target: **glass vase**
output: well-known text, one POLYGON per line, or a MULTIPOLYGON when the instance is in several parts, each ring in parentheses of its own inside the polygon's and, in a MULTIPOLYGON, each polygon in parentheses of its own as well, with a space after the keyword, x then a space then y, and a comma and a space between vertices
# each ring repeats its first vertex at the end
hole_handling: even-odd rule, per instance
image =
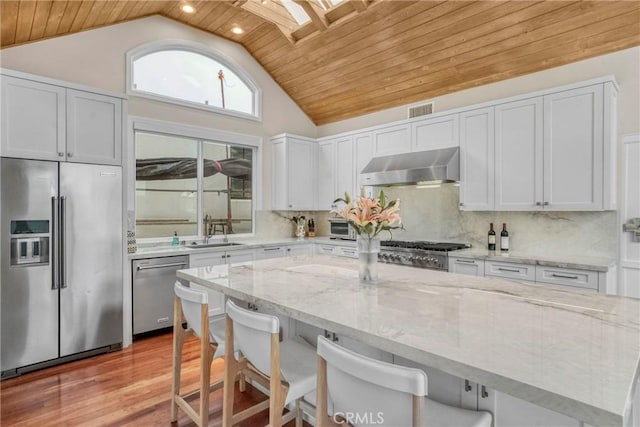
POLYGON ((363 283, 376 283, 378 280, 378 255, 380 251, 380 239, 376 237, 372 237, 365 235, 357 235, 357 244, 359 263, 359 280, 363 283))

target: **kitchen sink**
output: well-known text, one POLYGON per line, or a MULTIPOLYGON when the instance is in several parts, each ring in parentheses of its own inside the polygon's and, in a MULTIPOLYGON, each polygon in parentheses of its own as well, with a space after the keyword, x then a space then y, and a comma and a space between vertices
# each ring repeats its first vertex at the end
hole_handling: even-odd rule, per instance
POLYGON ((242 243, 231 242, 205 243, 195 243, 195 242, 190 245, 190 247, 195 248, 207 248, 226 247, 242 245, 242 243))

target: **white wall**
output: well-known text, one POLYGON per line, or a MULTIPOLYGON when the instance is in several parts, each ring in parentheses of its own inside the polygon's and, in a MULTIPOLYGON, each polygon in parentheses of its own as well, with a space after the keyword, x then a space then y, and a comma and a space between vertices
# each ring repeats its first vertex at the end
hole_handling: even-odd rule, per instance
POLYGON ((288 132, 311 137, 316 137, 316 128, 313 123, 248 52, 241 45, 159 16, 154 16, 89 31, 4 49, 1 53, 0 63, 2 67, 122 93, 126 92, 125 79, 125 53, 133 48, 152 41, 168 39, 179 39, 203 44, 230 59, 249 73, 262 90, 263 101, 263 122, 247 120, 210 112, 158 102, 132 96, 129 100, 129 115, 158 119, 263 137, 263 199, 265 209, 270 209, 270 159, 268 137, 279 133, 288 132))
POLYGON ((542 71, 437 97, 413 104, 409 104, 318 127, 318 137, 328 136, 365 127, 377 125, 407 118, 409 105, 418 105, 428 102, 434 102, 434 111, 439 112, 530 92, 573 83, 606 75, 614 75, 620 87, 618 103, 618 126, 619 136, 640 131, 640 47, 636 47, 542 71))

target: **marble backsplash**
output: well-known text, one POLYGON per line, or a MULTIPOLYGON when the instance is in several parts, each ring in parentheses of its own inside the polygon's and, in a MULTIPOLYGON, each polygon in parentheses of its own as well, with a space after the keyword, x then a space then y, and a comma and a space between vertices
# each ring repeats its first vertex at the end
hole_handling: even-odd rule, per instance
MULTIPOLYGON (((467 242, 478 248, 485 248, 489 223, 493 221, 498 237, 503 222, 507 223, 510 239, 510 249, 535 254, 592 256, 597 257, 615 257, 617 253, 617 215, 615 211, 597 212, 572 212, 538 211, 533 212, 505 211, 458 211, 459 187, 448 184, 437 188, 393 187, 384 189, 388 197, 400 198, 404 230, 393 230, 393 238, 403 240, 433 240, 467 242)), ((292 237, 295 231, 293 223, 285 218, 301 214, 315 219, 317 236, 327 236, 329 212, 278 212, 262 211, 256 213, 258 235, 266 237, 292 237)))

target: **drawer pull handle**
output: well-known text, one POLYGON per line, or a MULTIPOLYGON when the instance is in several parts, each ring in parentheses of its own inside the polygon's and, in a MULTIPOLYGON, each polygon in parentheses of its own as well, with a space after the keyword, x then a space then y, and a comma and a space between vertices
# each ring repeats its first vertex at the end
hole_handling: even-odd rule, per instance
POLYGON ((137 270, 145 270, 162 268, 187 266, 187 262, 183 262, 181 263, 157 264, 158 265, 139 265, 137 266, 137 270))
POLYGON ((456 259, 456 262, 463 263, 471 264, 475 264, 475 262, 476 261, 472 260, 456 259))
POLYGON ((275 247, 271 248, 264 248, 263 251, 276 251, 282 249, 279 247, 275 247))
POLYGON ((580 277, 576 276, 566 275, 554 273, 553 272, 551 276, 554 277, 569 279, 577 279, 580 277))
POLYGON ((520 270, 518 269, 514 269, 499 267, 498 270, 501 271, 511 272, 520 273, 520 270))

